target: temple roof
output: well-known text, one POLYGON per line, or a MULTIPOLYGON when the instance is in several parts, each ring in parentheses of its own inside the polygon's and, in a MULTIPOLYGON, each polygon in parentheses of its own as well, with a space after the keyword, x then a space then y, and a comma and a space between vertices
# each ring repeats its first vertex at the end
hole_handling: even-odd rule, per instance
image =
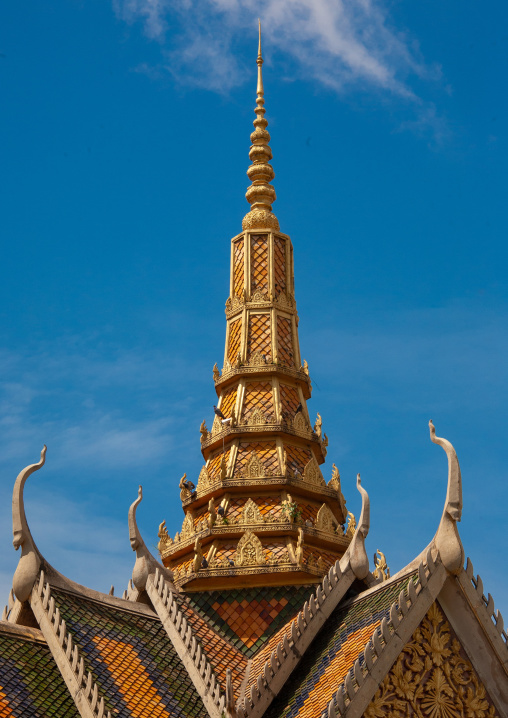
POLYGON ((44 466, 46 454, 20 472, 13 489, 13 539, 21 554, 13 579, 13 588, 0 622, 0 718, 115 718, 176 718, 206 716, 213 718, 382 718, 399 714, 448 718, 502 718, 508 714, 508 646, 503 620, 466 557, 457 526, 462 514, 462 479, 455 449, 429 422, 431 440, 446 452, 448 471, 446 498, 436 534, 413 561, 391 577, 382 551, 371 570, 365 546, 370 524, 370 497, 357 476, 363 506, 358 522, 347 512, 336 465, 327 484, 321 471, 328 445, 319 413, 313 426, 306 406, 312 390, 307 362, 300 361, 291 241, 281 233, 270 206, 275 197, 265 110, 260 39, 255 130, 252 135, 249 199, 253 207, 244 220, 243 232, 232 240, 231 291, 226 308, 227 329, 224 371, 214 368, 214 383, 219 398, 212 431, 201 425, 201 447, 205 463, 196 486, 184 475, 179 483, 185 523, 173 542, 163 522, 159 529, 161 561, 152 555, 139 530, 136 516, 144 495, 141 487, 127 514, 128 534, 135 559, 128 586, 121 598, 88 589, 61 575, 41 554, 30 531, 24 508, 24 486, 29 477, 44 466))

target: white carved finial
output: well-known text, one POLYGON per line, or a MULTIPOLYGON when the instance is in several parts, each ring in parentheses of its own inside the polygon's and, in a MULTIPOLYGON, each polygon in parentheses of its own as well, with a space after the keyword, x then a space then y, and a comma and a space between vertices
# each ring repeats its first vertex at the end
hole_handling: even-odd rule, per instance
POLYGON ((128 519, 129 535, 132 550, 136 552, 136 561, 133 569, 132 578, 132 582, 139 592, 145 589, 148 576, 154 573, 158 568, 167 580, 172 580, 172 572, 167 569, 156 561, 146 546, 137 525, 136 516, 136 511, 143 498, 142 487, 140 484, 138 491, 138 497, 132 504, 129 509, 128 519))
POLYGON ((369 563, 365 547, 365 539, 368 535, 370 524, 370 502, 368 494, 361 484, 360 474, 357 474, 357 488, 362 497, 362 506, 360 518, 354 534, 348 549, 350 565, 356 577, 361 580, 365 578, 369 572, 369 563))
POLYGON ((463 567, 465 556, 457 526, 457 522, 461 520, 462 508, 462 487, 460 467, 455 449, 449 441, 436 436, 434 424, 429 420, 430 437, 432 442, 442 447, 447 455, 448 463, 448 483, 445 504, 440 523, 434 539, 434 544, 446 569, 453 574, 458 574, 463 567))
POLYGON ((13 539, 13 545, 16 551, 21 547, 22 552, 13 579, 13 589, 17 599, 22 603, 27 600, 37 577, 41 563, 41 557, 30 532, 26 518, 24 506, 24 486, 28 477, 44 465, 47 447, 44 445, 41 453, 39 462, 28 466, 19 473, 14 485, 12 503, 13 539))

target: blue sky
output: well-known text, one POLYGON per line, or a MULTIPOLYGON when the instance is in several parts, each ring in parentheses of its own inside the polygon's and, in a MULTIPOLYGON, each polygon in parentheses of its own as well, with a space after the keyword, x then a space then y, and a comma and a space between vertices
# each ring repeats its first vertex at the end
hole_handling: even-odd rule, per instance
POLYGON ((507 12, 505 3, 447 2, 395 3, 339 1, 155 0, 55 0, 50 3, 5 3, 1 9, 2 147, 0 413, 0 594, 5 602, 18 556, 11 547, 10 498, 15 475, 48 445, 47 464, 26 485, 27 514, 36 542, 48 560, 69 577, 101 590, 124 590, 134 563, 127 532, 126 513, 142 482, 145 498, 137 514, 147 545, 156 545, 158 523, 165 518, 172 535, 182 526, 178 481, 183 472, 196 478, 201 466, 199 426, 215 402, 211 369, 223 356, 230 238, 241 230, 255 92, 256 21, 259 13, 264 24, 265 90, 278 198, 273 209, 294 243, 301 346, 315 384, 310 414, 321 413, 330 444, 325 476, 338 464, 349 509, 359 513, 355 476, 360 471, 372 505, 368 553, 383 549, 393 572, 406 564, 430 541, 438 525, 446 490, 446 456, 428 440, 428 418, 457 448, 464 483, 463 543, 484 583, 506 615, 507 487, 508 328, 506 175, 507 155, 507 12))

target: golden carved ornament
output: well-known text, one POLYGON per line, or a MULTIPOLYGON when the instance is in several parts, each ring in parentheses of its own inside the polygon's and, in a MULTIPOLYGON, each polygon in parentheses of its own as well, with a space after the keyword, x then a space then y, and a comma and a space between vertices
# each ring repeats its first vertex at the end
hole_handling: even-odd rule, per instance
POLYGON ((500 718, 484 687, 453 633, 451 627, 435 602, 380 686, 364 714, 364 718, 500 718))
POLYGON ((293 419, 293 428, 297 431, 303 432, 307 432, 309 429, 307 422, 302 412, 298 412, 293 419))
POLYGON ((385 556, 383 552, 378 549, 374 557, 375 571, 374 569, 373 575, 378 579, 382 581, 387 581, 390 577, 390 570, 387 564, 385 556))
POLYGON ((266 425, 267 421, 266 417, 259 407, 256 407, 249 417, 249 425, 266 425))
POLYGON ((298 566, 302 566, 303 562, 304 533, 302 528, 298 528, 298 538, 297 545, 295 553, 296 562, 298 566))
POLYGON ((180 537, 183 540, 187 539, 195 533, 194 524, 193 518, 191 512, 188 512, 185 517, 182 526, 180 537))
POLYGON ((319 439, 321 439, 322 433, 322 420, 321 416, 318 412, 317 415, 316 422, 314 426, 314 431, 319 439))
POLYGON ((200 569, 202 565, 203 553, 202 554, 201 542, 200 538, 196 538, 194 545, 194 555, 192 563, 192 568, 193 572, 197 573, 200 569))
POLYGON ((269 301, 269 299, 267 295, 260 290, 255 290, 251 296, 250 302, 260 303, 265 303, 269 301))
POLYGON ((250 366, 261 366, 266 364, 266 360, 265 355, 260 352, 256 351, 257 352, 253 352, 250 356, 249 363, 250 366))
POLYGON ((212 483, 208 472, 206 466, 203 466, 201 470, 199 475, 197 488, 198 492, 202 492, 206 490, 212 483))
POLYGON ((315 528, 324 532, 335 535, 335 529, 337 522, 332 512, 326 503, 323 503, 318 512, 316 517, 315 528))
POLYGON ((348 538, 352 538, 356 528, 356 519, 353 513, 348 511, 347 516, 349 521, 348 522, 347 529, 344 535, 348 538))
POLYGON ((179 485, 180 491, 180 498, 182 502, 186 501, 188 499, 192 497, 192 492, 189 487, 188 483, 190 483, 190 486, 193 487, 193 484, 190 482, 186 482, 186 472, 180 479, 179 485))
POLYGON ((243 472, 243 478, 263 478, 266 473, 265 468, 260 459, 256 451, 252 451, 250 457, 245 466, 243 472))
POLYGON ((266 563, 263 553, 261 542, 251 531, 247 530, 238 542, 234 560, 235 567, 244 567, 262 565, 266 563))
POLYGON ((240 524, 257 524, 264 523, 264 519, 261 513, 258 505, 250 497, 245 504, 242 511, 240 524))
POLYGON ((160 554, 166 551, 173 543, 171 538, 168 533, 166 526, 166 522, 165 520, 160 523, 158 533, 159 541, 157 547, 160 554))
POLYGON ((222 431, 223 427, 222 422, 221 424, 221 419, 216 415, 214 419, 211 431, 211 435, 214 436, 221 431, 222 431))
POLYGON ((306 465, 304 469, 303 480, 313 485, 327 487, 323 477, 317 461, 314 456, 310 460, 306 465))
POLYGON ((263 210, 252 210, 246 214, 242 222, 242 230, 257 229, 270 229, 279 230, 280 226, 277 218, 271 211, 263 210))
POLYGON ((346 502, 343 494, 341 489, 340 474, 338 469, 334 463, 332 465, 332 475, 330 480, 328 483, 328 487, 333 489, 337 492, 343 515, 346 516, 346 502))
POLYGON ((220 372, 218 368, 217 363, 215 363, 213 369, 213 378, 215 382, 219 380, 220 378, 220 372))
POLYGON ((221 460, 220 467, 220 476, 221 480, 225 480, 227 477, 227 468, 225 456, 223 453, 221 460))
POLYGON ((203 421, 200 426, 200 432, 201 436, 200 439, 201 443, 204 443, 208 438, 208 430, 206 426, 206 422, 204 421, 203 421))

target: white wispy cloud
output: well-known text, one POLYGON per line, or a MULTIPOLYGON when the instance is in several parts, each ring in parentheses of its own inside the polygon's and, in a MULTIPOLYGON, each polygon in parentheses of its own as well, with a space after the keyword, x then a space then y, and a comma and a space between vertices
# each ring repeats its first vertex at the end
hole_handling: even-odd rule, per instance
POLYGON ((336 91, 341 91, 351 85, 380 90, 420 103, 411 87, 411 77, 435 79, 441 74, 438 67, 425 62, 414 39, 392 26, 387 6, 378 0, 268 0, 259 2, 252 0, 112 0, 117 16, 129 23, 141 22, 148 37, 160 43, 168 70, 181 81, 224 92, 241 83, 246 75, 239 63, 238 46, 248 37, 252 37, 258 16, 262 19, 265 37, 272 53, 280 50, 291 64, 286 71, 317 82, 336 91))

